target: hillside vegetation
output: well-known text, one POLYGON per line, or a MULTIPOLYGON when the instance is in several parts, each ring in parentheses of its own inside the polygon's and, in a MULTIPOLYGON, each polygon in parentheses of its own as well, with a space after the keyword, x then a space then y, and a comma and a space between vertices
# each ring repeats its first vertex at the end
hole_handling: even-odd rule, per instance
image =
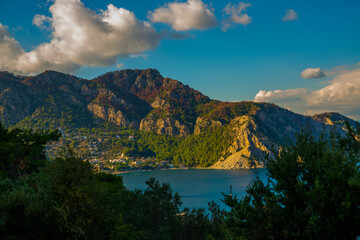
POLYGON ((71 75, 53 71, 47 71, 32 77, 19 76, 6 72, 0 72, 0 118, 4 125, 11 128, 30 129, 59 129, 63 134, 59 142, 52 146, 52 150, 70 144, 89 159, 110 159, 125 155, 133 157, 144 157, 151 156, 161 160, 168 160, 175 165, 182 163, 191 166, 209 167, 215 164, 215 168, 239 168, 262 167, 264 163, 264 157, 288 139, 294 140, 295 134, 305 127, 309 127, 314 136, 319 136, 322 131, 329 133, 333 127, 339 134, 345 134, 344 122, 348 121, 353 128, 357 122, 336 113, 327 113, 311 117, 294 113, 273 104, 247 101, 239 102, 224 102, 211 99, 200 92, 176 80, 163 77, 156 69, 134 70, 130 69, 106 73, 92 80, 82 79, 71 75), (135 136, 132 141, 128 141, 130 136, 135 136), (93 144, 97 145, 97 150, 93 150, 93 144))
POLYGON ((256 178, 248 187, 245 196, 239 199, 233 194, 224 194, 224 202, 230 207, 229 211, 222 210, 213 202, 209 203, 209 210, 201 209, 181 209, 181 195, 173 192, 169 184, 158 182, 154 177, 146 181, 147 187, 145 191, 130 191, 124 187, 121 176, 113 175, 94 171, 89 163, 78 157, 76 153, 70 148, 65 149, 51 161, 46 160, 44 148, 46 143, 58 139, 59 131, 32 132, 15 129, 5 129, 0 123, 0 239, 137 239, 141 240, 164 239, 178 240, 241 239, 258 240, 271 239, 353 239, 360 234, 360 220, 360 133, 347 126, 348 132, 345 137, 333 132, 330 138, 322 136, 316 138, 306 130, 297 136, 295 142, 284 146, 275 160, 267 159, 265 166, 270 176, 266 184, 256 178))

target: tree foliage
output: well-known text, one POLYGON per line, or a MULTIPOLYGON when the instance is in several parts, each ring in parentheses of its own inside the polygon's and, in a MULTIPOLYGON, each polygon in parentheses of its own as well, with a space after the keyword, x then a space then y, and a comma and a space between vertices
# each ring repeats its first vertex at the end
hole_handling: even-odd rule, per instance
POLYGON ((30 173, 36 170, 44 164, 46 159, 45 151, 44 150, 45 146, 48 142, 57 140, 60 136, 59 131, 46 131, 34 132, 31 130, 24 130, 16 129, 9 130, 4 128, 0 122, 0 173, 4 175, 8 175, 10 178, 21 177, 22 175, 30 173))
POLYGON ((16 130, 8 130, 1 127, 2 154, 2 168, 6 174, 12 165, 6 165, 23 145, 28 146, 27 151, 23 151, 28 174, 14 175, 3 174, 0 178, 0 239, 146 239, 260 239, 352 239, 360 234, 359 226, 360 222, 360 135, 358 130, 353 130, 349 126, 347 136, 332 135, 315 138, 307 130, 298 135, 296 141, 285 146, 275 159, 268 159, 266 163, 269 178, 266 184, 256 178, 248 187, 246 195, 241 199, 226 194, 224 201, 231 208, 227 213, 214 203, 209 203, 209 210, 199 209, 181 209, 181 198, 178 193, 174 193, 169 184, 159 182, 152 178, 147 181, 147 189, 131 191, 125 188, 121 176, 94 172, 89 163, 76 156, 71 149, 51 161, 45 161, 43 149, 47 139, 52 139, 58 133, 41 133, 16 130), (35 159, 42 159, 41 167, 29 164, 35 159), (31 144, 23 139, 29 139, 38 144, 31 144))
MULTIPOLYGON (((165 183, 160 184, 156 179, 150 178, 146 183, 148 187, 145 191, 130 191, 124 187, 121 176, 95 172, 89 163, 76 156, 72 150, 68 150, 51 161, 45 161, 41 168, 34 168, 31 173, 11 180, 6 174, 0 178, 0 239, 127 239, 131 240, 144 239, 205 239, 209 236, 219 236, 216 229, 224 214, 213 210, 216 221, 209 218, 204 210, 194 210, 189 214, 182 214, 181 207, 181 199, 178 193, 174 193, 169 184, 165 183), (188 238, 194 231, 196 238, 188 238)), ((9 132, 1 127, 3 144, 11 140, 15 145, 23 143, 23 138, 3 138, 9 132)), ((43 151, 35 151, 35 146, 31 156, 39 155, 34 159, 39 159, 43 157, 43 151)), ((27 132, 29 138, 36 137, 39 133, 27 132)), ((16 148, 7 149, 10 157, 16 148)))
POLYGON ((225 196, 225 203, 232 207, 229 213, 228 226, 234 236, 242 236, 248 239, 353 239, 360 234, 360 155, 359 132, 348 127, 348 136, 339 136, 333 133, 330 137, 322 136, 318 139, 312 136, 310 132, 304 131, 298 135, 295 143, 290 143, 284 147, 276 159, 268 159, 266 166, 269 178, 267 185, 257 179, 248 187, 246 196, 241 201, 230 195, 225 196))

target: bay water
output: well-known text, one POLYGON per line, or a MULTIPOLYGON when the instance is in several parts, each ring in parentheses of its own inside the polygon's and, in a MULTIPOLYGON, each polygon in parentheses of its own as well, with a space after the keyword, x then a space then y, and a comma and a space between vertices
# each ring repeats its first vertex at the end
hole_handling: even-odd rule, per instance
POLYGON ((250 182, 258 176, 265 184, 267 178, 265 169, 260 169, 254 170, 250 169, 232 170, 197 169, 172 169, 168 170, 162 170, 140 171, 131 172, 120 174, 123 178, 124 184, 128 189, 133 190, 137 189, 142 190, 146 189, 145 181, 151 177, 153 177, 162 182, 170 183, 172 190, 180 194, 183 202, 182 207, 193 208, 208 208, 208 202, 213 201, 219 204, 222 209, 228 210, 228 207, 220 200, 225 199, 221 193, 229 194, 230 190, 230 184, 232 187, 232 194, 240 198, 246 194, 245 190, 250 182))

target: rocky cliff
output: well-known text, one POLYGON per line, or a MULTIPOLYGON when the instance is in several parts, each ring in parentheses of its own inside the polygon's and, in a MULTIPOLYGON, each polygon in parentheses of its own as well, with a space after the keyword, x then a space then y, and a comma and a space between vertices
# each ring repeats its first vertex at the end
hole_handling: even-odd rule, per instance
POLYGON ((229 169, 252 168, 263 167, 263 160, 267 154, 272 155, 272 150, 276 150, 277 146, 278 145, 272 142, 266 137, 261 135, 259 128, 255 121, 253 116, 240 116, 242 117, 237 117, 231 121, 230 126, 232 138, 231 145, 227 150, 230 156, 225 159, 221 159, 212 166, 212 168, 217 169, 229 169))

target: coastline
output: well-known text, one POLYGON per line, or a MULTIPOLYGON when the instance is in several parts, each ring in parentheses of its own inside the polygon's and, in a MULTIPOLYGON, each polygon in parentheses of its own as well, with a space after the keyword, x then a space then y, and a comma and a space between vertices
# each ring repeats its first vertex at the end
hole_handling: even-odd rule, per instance
POLYGON ((253 170, 264 169, 263 167, 253 168, 222 168, 204 167, 188 167, 184 168, 163 168, 145 169, 137 169, 120 171, 112 172, 110 173, 113 174, 118 175, 127 173, 138 172, 144 172, 160 170, 161 171, 182 170, 192 170, 190 169, 199 170, 253 170))

